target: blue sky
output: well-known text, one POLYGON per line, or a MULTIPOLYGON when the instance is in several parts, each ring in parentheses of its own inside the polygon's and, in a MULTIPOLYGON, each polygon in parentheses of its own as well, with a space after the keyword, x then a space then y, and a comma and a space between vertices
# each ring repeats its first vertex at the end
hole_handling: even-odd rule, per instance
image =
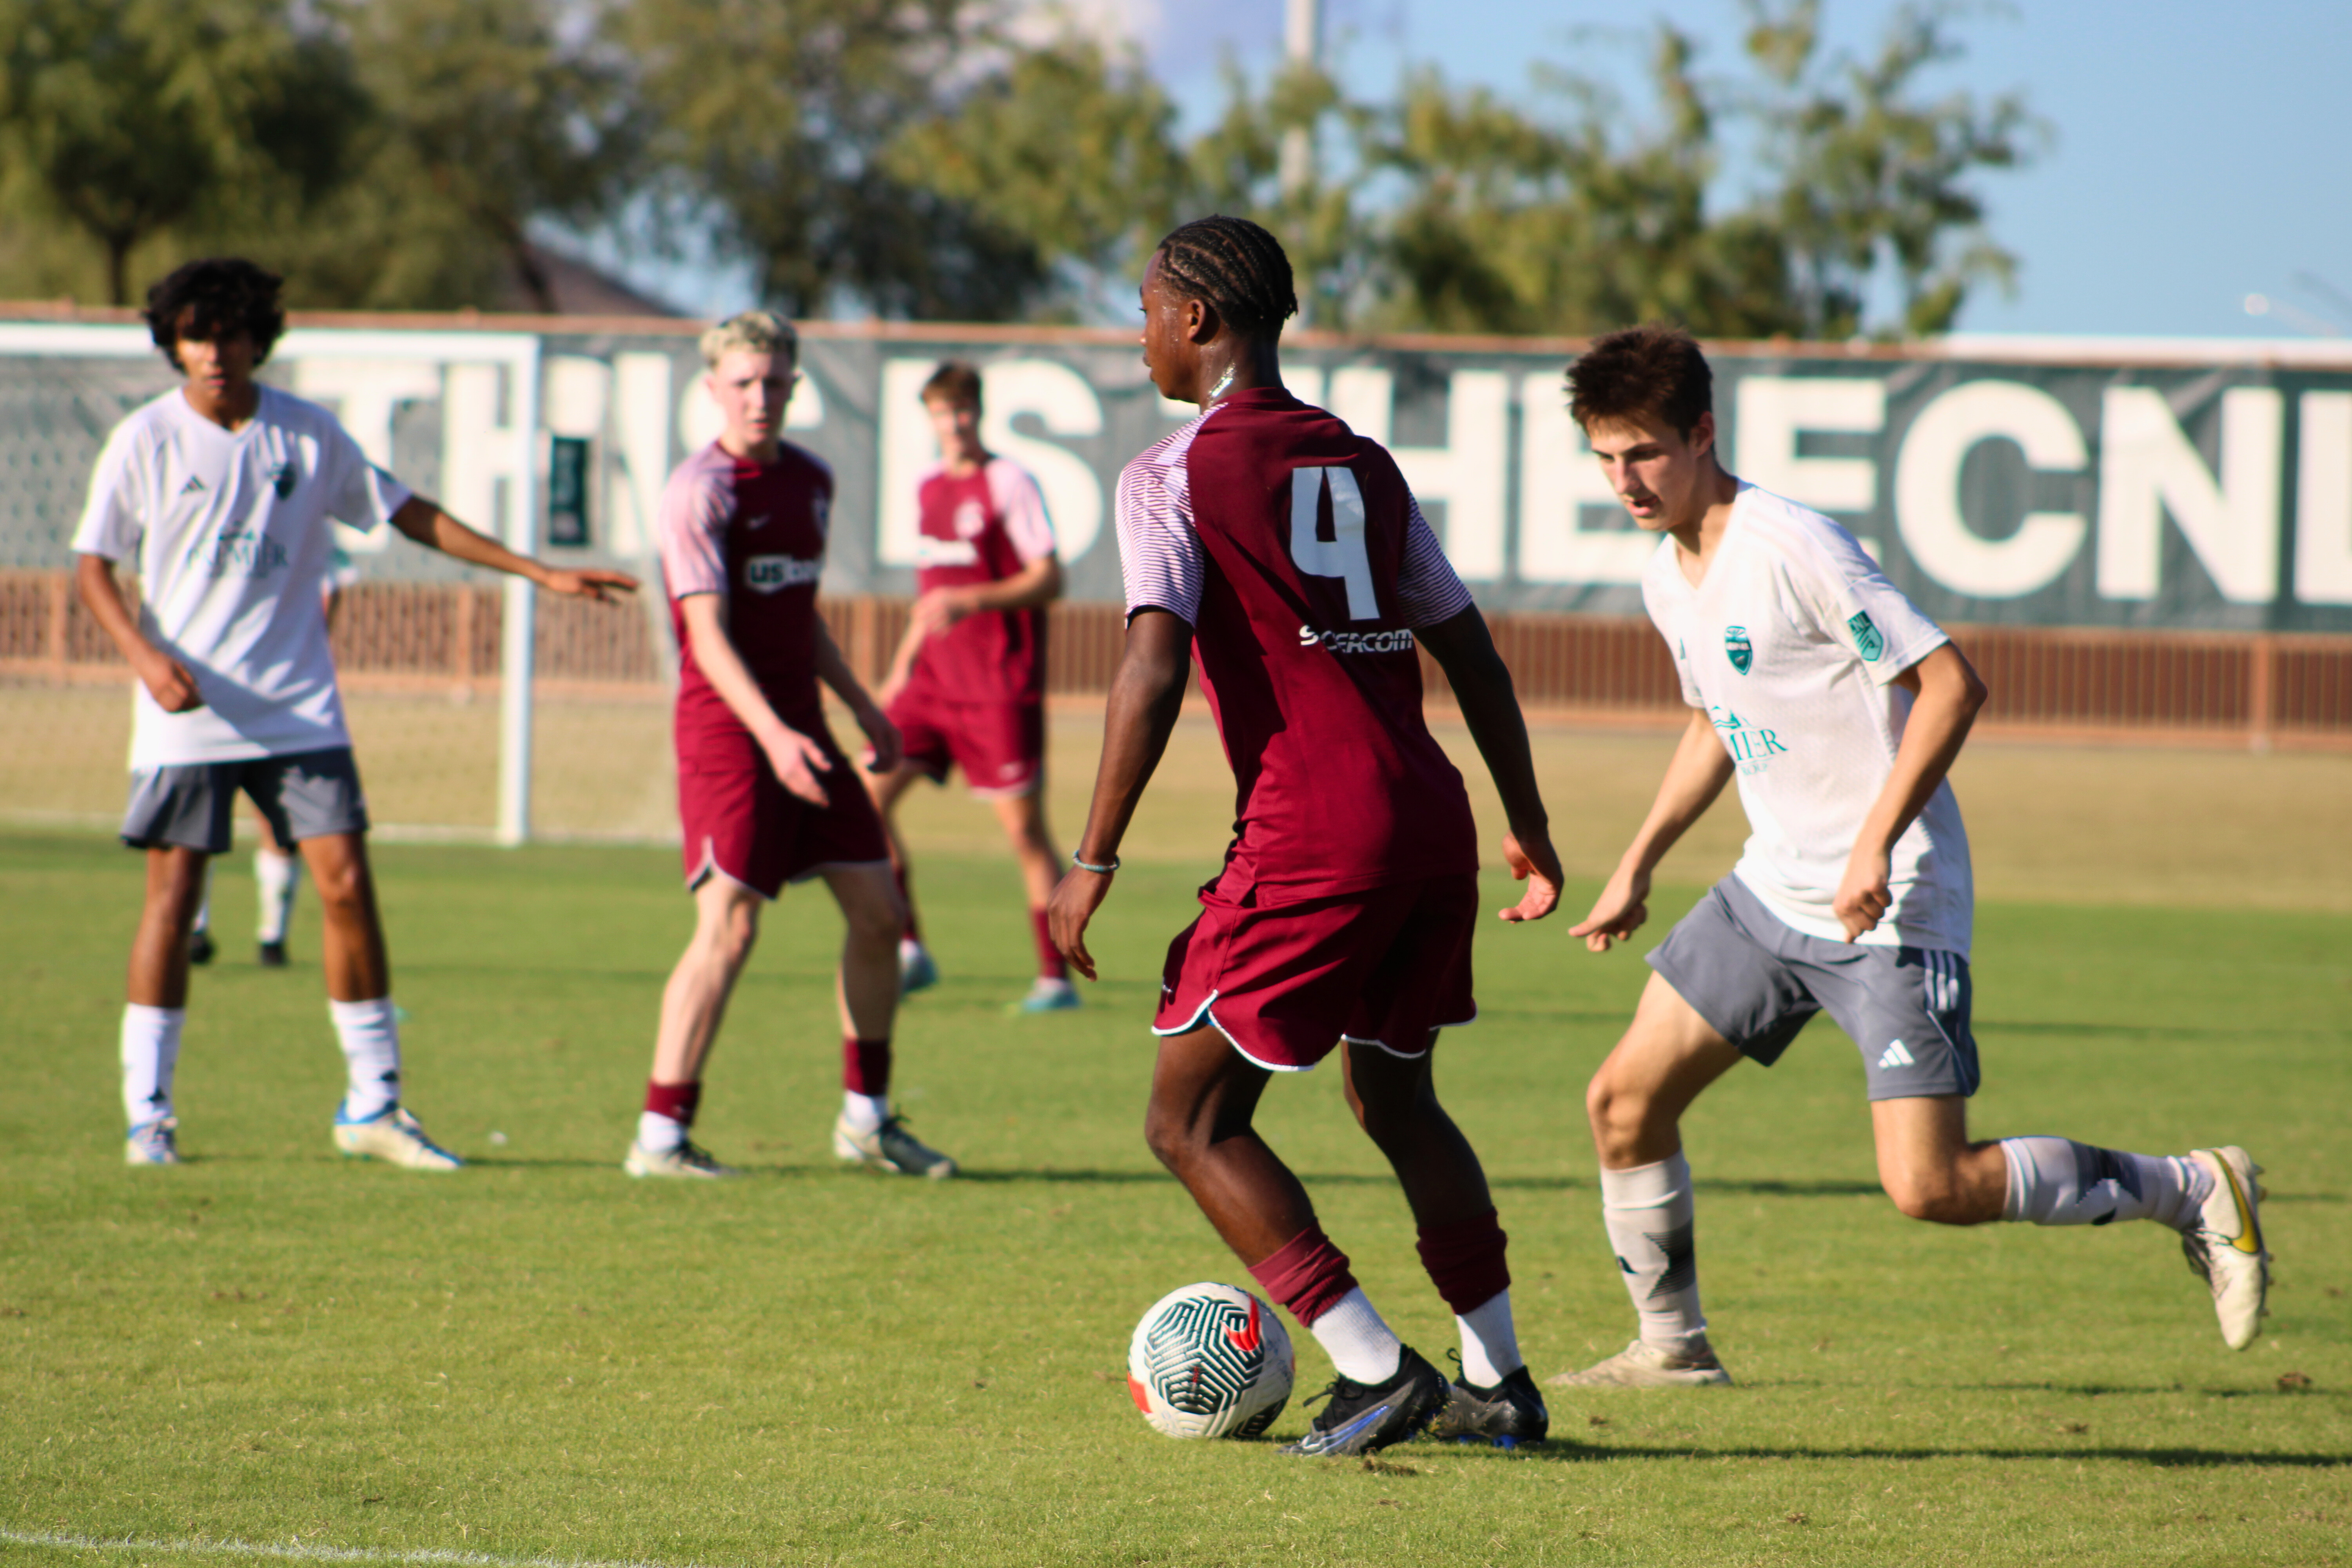
MULTIPOLYGON (((1955 23, 1968 53, 1932 78, 1937 90, 2021 91, 2053 134, 2033 167, 1979 176, 1993 237, 2021 258, 2016 296, 1985 289, 1969 302, 1958 326, 1971 331, 2192 336, 2305 336, 2319 319, 2352 333, 2352 97, 2343 75, 2352 58, 2352 5, 2341 0, 2281 0, 2249 7, 2180 0, 2029 0, 2007 10, 1978 6, 1955 23), (2245 297, 2259 292, 2277 303, 2265 318, 2247 314, 2245 297)), ((1703 41, 1702 68, 1734 70, 1744 15, 1736 0, 1627 5, 1582 0, 1325 0, 1329 58, 1359 98, 1387 96, 1409 64, 1433 63, 1454 82, 1480 82, 1535 105, 1529 67, 1549 59, 1640 92, 1641 37, 1656 19, 1669 19, 1703 41)), ((1283 0, 1076 0, 1095 26, 1132 36, 1195 130, 1217 111, 1219 60, 1228 54, 1256 71, 1279 54, 1283 0)), ((1885 0, 1823 0, 1831 45, 1865 53, 1897 8, 1885 0)), ((688 308, 716 308, 741 286, 709 268, 675 270, 657 281, 688 308)))

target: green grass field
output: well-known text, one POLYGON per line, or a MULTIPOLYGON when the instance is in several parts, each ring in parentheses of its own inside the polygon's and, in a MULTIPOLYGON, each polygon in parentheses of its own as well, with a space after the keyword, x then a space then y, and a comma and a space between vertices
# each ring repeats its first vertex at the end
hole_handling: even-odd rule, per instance
MULTIPOLYGON (((2268 1166, 2277 1277, 2267 1338, 2232 1355, 2168 1235, 2153 1228, 1945 1231, 1903 1221, 1875 1190, 1858 1060, 1823 1023, 1774 1071, 1742 1068, 1693 1113, 1703 1288, 1737 1389, 1700 1394, 1558 1394, 1551 1446, 1525 1456, 1412 1444, 1370 1465, 1288 1461, 1265 1444, 1175 1444, 1144 1426, 1122 1386, 1125 1339, 1144 1305, 1188 1279, 1245 1278, 1140 1142, 1156 970, 1202 867, 1132 868, 1096 928, 1108 974, 1080 1015, 1009 1021, 1029 942, 1004 857, 932 856, 921 885, 947 980, 902 1015, 901 1106, 969 1174, 937 1185, 835 1170, 824 1141, 837 1091, 830 908, 805 890, 776 910, 715 1062, 702 1131, 749 1179, 691 1188, 622 1177, 661 981, 689 925, 672 855, 652 850, 378 847, 415 1108, 474 1167, 446 1179, 336 1162, 326 1129, 341 1082, 303 913, 290 973, 251 965, 249 862, 223 861, 216 906, 224 958, 198 979, 180 1076, 183 1169, 122 1168, 113 1043, 139 866, 102 838, 16 834, 0 852, 0 1560, 151 1565, 273 1555, 447 1563, 434 1553, 670 1564, 857 1563, 2327 1563, 2352 1561, 2352 915, 1993 902, 1979 914, 1979 1131, 2059 1132, 2146 1151, 2239 1140, 2268 1166)), ((1618 1349, 1632 1322, 1602 1234, 1580 1095, 1647 973, 1634 952, 1589 958, 1556 925, 1481 937, 1481 1023, 1442 1047, 1440 1085, 1486 1158, 1511 1237, 1518 1324, 1538 1376, 1618 1349)), ((1323 1071, 1275 1088, 1266 1126, 1400 1331, 1434 1356, 1453 1342, 1393 1184, 1323 1071)), ((1300 1333, 1300 1395, 1329 1375, 1300 1333)), ((1658 931, 1693 894, 1661 899, 1658 931)))

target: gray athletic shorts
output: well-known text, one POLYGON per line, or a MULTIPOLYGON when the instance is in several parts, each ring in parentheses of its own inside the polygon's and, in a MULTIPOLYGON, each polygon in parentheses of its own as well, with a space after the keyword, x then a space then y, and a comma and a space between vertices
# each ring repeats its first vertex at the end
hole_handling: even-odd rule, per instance
POLYGON ((279 843, 287 845, 326 835, 366 831, 369 825, 362 791, 351 748, 341 747, 303 753, 216 763, 166 766, 133 772, 131 799, 120 837, 137 849, 177 847, 219 855, 231 848, 233 801, 240 789, 254 801, 279 843))
POLYGON ((1951 952, 1908 947, 1865 946, 1821 939, 1791 930, 1734 875, 1720 881, 1646 960, 1715 1030, 1762 1066, 1771 1066, 1816 1013, 1825 1010, 1861 1048, 1871 1100, 1974 1094, 1981 1074, 1969 1024, 1972 991, 1968 959, 1951 952))

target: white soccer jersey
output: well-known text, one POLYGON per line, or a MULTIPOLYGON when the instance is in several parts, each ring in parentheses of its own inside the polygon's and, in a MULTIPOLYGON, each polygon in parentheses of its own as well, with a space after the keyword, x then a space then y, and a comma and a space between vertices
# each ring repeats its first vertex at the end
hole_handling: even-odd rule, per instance
MULTIPOLYGON (((1832 904, 1854 842, 1893 766, 1912 700, 1893 679, 1949 639, 1881 574, 1848 531, 1818 513, 1743 482, 1717 552, 1696 587, 1685 579, 1672 538, 1663 539, 1643 575, 1644 606, 1673 652, 1685 702, 1706 710, 1736 768, 1739 795, 1752 829, 1734 874, 1795 931, 1830 941, 1844 940, 1832 904)), ((1949 781, 1942 783, 1891 853, 1892 909, 1862 943, 1969 952, 1973 920, 1973 887, 1967 837, 1949 781)))
POLYGON ((72 548, 115 562, 135 554, 141 591, 140 625, 147 638, 191 671, 204 706, 184 713, 165 713, 139 683, 131 758, 133 770, 301 752, 349 745, 326 626, 321 590, 333 568, 333 520, 367 531, 388 520, 411 492, 370 464, 331 412, 266 385, 252 420, 232 432, 198 415, 177 389, 152 400, 116 426, 101 453, 72 548))

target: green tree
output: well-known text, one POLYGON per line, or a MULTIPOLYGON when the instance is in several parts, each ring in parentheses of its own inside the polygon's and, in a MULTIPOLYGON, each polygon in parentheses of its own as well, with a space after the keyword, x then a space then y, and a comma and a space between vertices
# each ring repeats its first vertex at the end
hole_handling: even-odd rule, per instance
POLYGON ((1968 93, 1928 100, 1918 95, 1921 73, 1964 52, 1948 30, 1952 6, 1906 7, 1892 20, 1876 55, 1866 61, 1821 58, 1818 0, 1794 0, 1780 8, 1750 0, 1747 50, 1769 84, 1759 111, 1779 189, 1760 208, 1786 247, 1801 331, 1810 336, 1843 337, 1865 329, 1864 306, 1873 276, 1890 269, 1902 299, 1901 332, 1918 336, 1948 331, 1971 289, 1985 282, 2011 285, 2017 258, 1985 235, 1982 199, 1964 182, 1973 170, 2017 167, 2027 162, 2044 130, 2014 93, 1982 103, 1968 93))
POLYGON ((794 314, 863 308, 879 315, 984 320, 1013 316, 1051 282, 1051 263, 1031 241, 907 170, 897 149, 903 135, 954 111, 975 58, 985 58, 999 43, 986 17, 962 0, 638 0, 606 12, 606 36, 632 63, 633 92, 653 118, 650 149, 663 206, 673 223, 714 220, 723 246, 752 262, 761 296, 794 314))
POLYGON ((284 0, 0 0, 0 121, 18 223, 39 222, 44 209, 62 216, 101 248, 108 298, 129 302, 131 253, 162 231, 267 200, 307 201, 328 188, 341 173, 349 136, 349 59, 332 36, 284 0))
POLYGON ((494 251, 545 312, 558 306, 531 229, 551 219, 582 228, 606 217, 625 193, 643 139, 644 118, 625 96, 625 73, 593 41, 567 42, 558 30, 564 10, 555 0, 368 0, 341 7, 369 105, 365 164, 357 180, 369 193, 344 205, 343 221, 389 226, 395 247, 413 253, 382 268, 373 293, 415 297, 436 291, 432 280, 480 273, 480 248, 494 251))
POLYGON ((1074 37, 1013 52, 1004 68, 986 74, 951 109, 911 129, 888 147, 887 161, 898 180, 963 205, 997 232, 1017 237, 1034 251, 1041 287, 1028 302, 1029 313, 1102 300, 1126 283, 1183 205, 1188 173, 1173 134, 1175 107, 1131 57, 1114 58, 1096 40, 1074 37))

